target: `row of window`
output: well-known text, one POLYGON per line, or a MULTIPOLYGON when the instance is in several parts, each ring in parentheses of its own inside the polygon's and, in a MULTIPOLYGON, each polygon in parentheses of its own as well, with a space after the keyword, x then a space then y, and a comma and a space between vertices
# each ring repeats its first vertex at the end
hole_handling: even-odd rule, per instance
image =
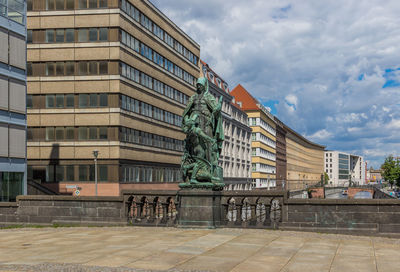
POLYGON ((168 97, 185 105, 187 104, 189 97, 185 94, 177 90, 162 82, 157 80, 138 70, 122 62, 120 63, 121 75, 131 80, 168 97))
POLYGON ((276 172, 276 167, 269 165, 261 163, 252 163, 252 171, 255 172, 261 172, 273 174, 276 172))
POLYGON ((181 68, 146 45, 138 40, 128 33, 122 30, 121 31, 121 42, 130 48, 148 59, 161 67, 177 76, 192 85, 196 84, 195 83, 195 79, 192 75, 185 71, 181 68))
POLYGON ((198 60, 196 56, 193 53, 180 43, 169 35, 168 33, 161 28, 145 15, 132 5, 132 4, 125 0, 121 0, 121 8, 126 14, 139 23, 156 36, 162 40, 172 48, 176 51, 182 55, 191 62, 196 65, 198 60))
MULTIPOLYGON (((89 127, 76 127, 70 126, 72 127, 45 127, 45 134, 44 139, 47 141, 64 141, 87 140, 108 140, 108 127, 97 127, 93 126, 89 127)), ((27 132, 27 140, 35 141, 39 141, 41 137, 40 136, 40 132, 43 128, 28 127, 27 132)))
POLYGON ((182 117, 173 113, 164 110, 154 106, 146 103, 124 95, 119 96, 121 100, 120 104, 122 109, 133 112, 164 122, 180 127, 182 123, 182 117))
MULTIPOLYGON (((107 8, 108 4, 108 0, 78 0, 76 4, 76 0, 45 0, 45 10, 74 10, 75 8, 80 9, 88 9, 103 8, 107 8)), ((33 2, 38 1, 36 0, 27 0, 27 10, 32 12, 33 8, 33 2)))
POLYGON ((121 168, 121 182, 129 183, 132 182, 177 182, 182 181, 181 172, 179 168, 167 168, 144 166, 140 166, 122 165, 121 168))
POLYGON ((262 119, 260 118, 248 118, 249 126, 254 126, 258 125, 260 126, 273 135, 276 136, 276 132, 275 128, 274 128, 269 124, 262 119))
MULTIPOLYGON (((109 33, 109 28, 81 28, 77 29, 45 29, 45 43, 61 43, 68 42, 66 43, 79 42, 99 42, 108 41, 109 33)), ((27 30, 27 42, 32 44, 33 38, 33 30, 27 30)))
POLYGON ((276 142, 274 141, 268 137, 261 133, 252 133, 252 141, 260 141, 273 148, 276 148, 276 142))
POLYGON ((260 156, 267 159, 274 161, 276 160, 276 155, 273 153, 266 150, 262 148, 252 148, 252 156, 260 156))
MULTIPOLYGON (((95 181, 95 169, 94 165, 46 165, 46 177, 45 182, 52 182, 75 181, 83 181, 81 182, 90 181, 95 181), (75 171, 76 167, 78 171, 77 174, 78 176, 76 178, 75 171)), ((108 182, 108 165, 98 165, 98 181, 103 182, 108 182)), ((31 166, 28 166, 28 179, 30 177, 32 170, 30 170, 31 166)))
POLYGON ((109 71, 109 65, 113 62, 103 61, 80 61, 78 62, 69 61, 65 62, 53 62, 39 63, 35 63, 27 62, 27 76, 72 76, 77 75, 81 76, 90 75, 107 75, 109 71), (44 65, 44 67, 36 68, 36 66, 41 66, 39 65, 44 65))
POLYGON ((174 139, 167 137, 146 132, 128 128, 120 127, 119 133, 120 137, 120 141, 151 146, 157 147, 165 149, 180 151, 183 151, 183 141, 174 139))
MULTIPOLYGON (((49 94, 45 95, 45 108, 74 108, 79 106, 79 108, 98 107, 108 107, 108 93, 92 93, 90 94, 49 94), (75 104, 76 96, 78 104, 76 107, 75 104)), ((34 108, 33 101, 33 95, 27 95, 27 108, 34 108)))

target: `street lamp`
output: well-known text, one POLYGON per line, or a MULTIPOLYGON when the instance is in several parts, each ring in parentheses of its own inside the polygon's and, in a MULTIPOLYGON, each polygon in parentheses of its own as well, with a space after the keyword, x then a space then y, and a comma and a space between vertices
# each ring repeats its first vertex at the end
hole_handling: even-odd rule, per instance
POLYGON ((97 179, 97 159, 99 152, 98 150, 94 150, 93 152, 95 167, 95 195, 98 196, 98 192, 97 179))

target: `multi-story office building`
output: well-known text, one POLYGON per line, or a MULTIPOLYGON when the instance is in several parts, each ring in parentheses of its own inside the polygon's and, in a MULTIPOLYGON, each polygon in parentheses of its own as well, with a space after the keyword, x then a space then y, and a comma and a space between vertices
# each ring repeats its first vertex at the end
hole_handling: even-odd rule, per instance
POLYGON ((248 114, 249 126, 252 128, 251 145, 252 180, 255 188, 263 188, 274 189, 277 187, 276 182, 276 126, 273 115, 256 99, 243 87, 239 83, 231 92, 235 99, 235 102, 248 114))
POLYGON ((223 145, 220 158, 220 165, 223 169, 224 182, 226 186, 225 190, 249 190, 252 188, 251 175, 251 155, 250 151, 251 141, 251 129, 248 125, 248 117, 246 113, 240 109, 239 105, 233 102, 233 97, 229 92, 229 85, 203 61, 200 61, 201 75, 207 77, 209 82, 209 90, 218 100, 221 96, 223 98, 222 109, 222 116, 225 139, 223 145))
POLYGON ((328 175, 330 179, 329 184, 333 186, 348 186, 351 181, 355 185, 365 185, 365 162, 362 156, 355 155, 349 154, 343 152, 335 151, 325 151, 324 170, 328 175))
POLYGON ((286 188, 290 190, 299 190, 304 189, 321 181, 324 170, 324 154, 325 146, 314 143, 305 138, 284 124, 286 132, 286 148, 287 170, 287 184, 286 188))
POLYGON ((147 0, 28 0, 28 177, 62 193, 71 193, 71 184, 80 187, 81 195, 93 195, 95 191, 93 151, 98 150, 98 195, 119 195, 121 189, 138 188, 178 188, 177 183, 181 180, 180 167, 184 136, 181 130, 181 116, 188 100, 195 90, 196 79, 199 74, 198 62, 200 50, 199 45, 147 0))
POLYGON ((26 5, 24 0, 9 0, 7 1, 0 1, 0 201, 15 201, 17 195, 26 194, 26 96, 26 5))

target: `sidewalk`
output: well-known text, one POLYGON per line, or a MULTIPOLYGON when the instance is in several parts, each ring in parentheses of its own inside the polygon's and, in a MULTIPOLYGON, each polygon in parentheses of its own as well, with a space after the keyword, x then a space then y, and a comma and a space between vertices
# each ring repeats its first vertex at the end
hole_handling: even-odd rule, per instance
POLYGON ((337 271, 341 272, 368 271, 400 271, 400 239, 348 236, 342 235, 263 230, 233 229, 221 229, 215 230, 193 229, 122 227, 110 227, 98 228, 74 227, 72 228, 47 228, 39 229, 31 228, 0 230, 0 271, 166 271, 264 271, 337 271))

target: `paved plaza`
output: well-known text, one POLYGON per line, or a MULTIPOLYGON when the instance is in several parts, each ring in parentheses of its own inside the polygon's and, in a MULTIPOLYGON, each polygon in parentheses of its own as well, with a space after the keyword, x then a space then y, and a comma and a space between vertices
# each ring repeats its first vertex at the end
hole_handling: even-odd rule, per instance
POLYGON ((400 271, 400 239, 395 239, 327 234, 264 230, 228 229, 209 230, 205 229, 189 229, 141 227, 74 227, 70 228, 25 228, 0 230, 0 271, 166 271, 278 271, 344 271, 400 271))

